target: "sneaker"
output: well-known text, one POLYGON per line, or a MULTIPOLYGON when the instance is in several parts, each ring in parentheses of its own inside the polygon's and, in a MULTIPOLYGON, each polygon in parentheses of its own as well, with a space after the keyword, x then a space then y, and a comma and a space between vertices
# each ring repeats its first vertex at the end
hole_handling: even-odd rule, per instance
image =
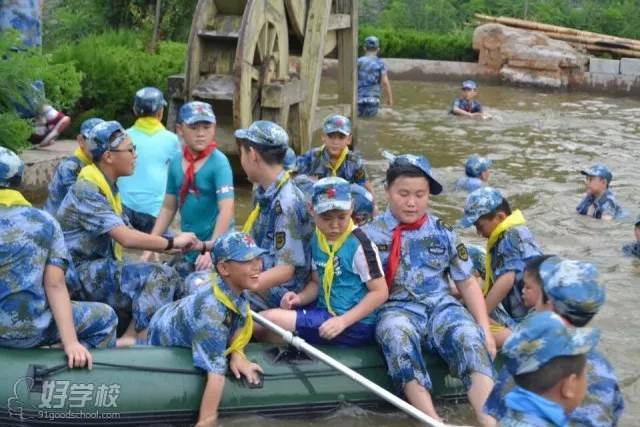
POLYGON ((37 141, 37 137, 35 138, 33 134, 31 140, 34 145, 39 148, 45 147, 53 144, 58 136, 67 128, 71 121, 70 117, 67 116, 60 112, 56 117, 56 118, 48 123, 48 132, 44 135, 40 141, 37 141), (34 138, 36 141, 34 143, 34 138))

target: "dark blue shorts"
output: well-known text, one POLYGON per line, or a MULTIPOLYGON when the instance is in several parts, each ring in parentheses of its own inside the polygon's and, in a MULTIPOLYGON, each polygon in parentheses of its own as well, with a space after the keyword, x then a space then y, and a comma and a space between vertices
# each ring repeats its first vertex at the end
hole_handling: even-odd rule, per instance
POLYGON ((369 344, 375 342, 375 324, 368 324, 359 322, 346 329, 339 335, 331 340, 327 340, 319 336, 319 327, 332 316, 327 310, 311 307, 296 310, 296 333, 307 342, 311 344, 320 344, 349 346, 369 344))
POLYGON ((369 117, 373 117, 377 115, 379 107, 379 103, 371 103, 366 102, 362 103, 358 103, 358 117, 366 118, 369 117))

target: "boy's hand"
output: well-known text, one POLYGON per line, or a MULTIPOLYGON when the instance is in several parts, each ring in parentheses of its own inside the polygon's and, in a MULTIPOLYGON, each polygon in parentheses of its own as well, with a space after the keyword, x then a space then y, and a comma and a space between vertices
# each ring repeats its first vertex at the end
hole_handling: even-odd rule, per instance
POLYGON ((237 352, 233 352, 231 356, 229 366, 236 379, 240 379, 243 375, 250 384, 259 384, 260 380, 258 373, 263 373, 262 368, 258 364, 251 362, 243 355, 237 352))
POLYGON ((144 251, 140 259, 143 262, 160 262, 159 254, 156 252, 148 251, 144 251))
POLYGON ((177 235, 174 239, 174 248, 179 249, 190 249, 191 247, 196 246, 199 241, 195 234, 191 232, 184 232, 177 235))
POLYGON ((213 263, 209 252, 205 252, 205 254, 202 254, 198 256, 195 262, 195 270, 198 271, 207 270, 211 270, 213 266, 213 263))
POLYGON ((92 369, 92 362, 93 364, 91 353, 81 344, 77 341, 76 341, 64 346, 64 350, 66 355, 68 359, 68 368, 82 368, 86 366, 90 369, 92 369))
POLYGON ((485 344, 490 355, 492 360, 495 360, 497 349, 495 341, 493 335, 490 330, 489 331, 485 331, 485 344))
POLYGON ((325 339, 330 340, 334 339, 335 337, 339 335, 345 330, 347 326, 345 320, 340 316, 336 316, 327 320, 320 326, 319 331, 320 336, 325 339))
POLYGON ((294 292, 290 291, 287 291, 283 296, 280 303, 281 307, 281 308, 285 309, 290 310, 300 305, 300 298, 298 294, 294 292))

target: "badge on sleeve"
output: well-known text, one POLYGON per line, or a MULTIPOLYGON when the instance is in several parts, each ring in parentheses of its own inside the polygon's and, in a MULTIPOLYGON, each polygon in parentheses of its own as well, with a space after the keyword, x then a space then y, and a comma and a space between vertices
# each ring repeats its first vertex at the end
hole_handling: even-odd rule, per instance
POLYGON ((365 174, 365 170, 362 168, 357 170, 356 171, 354 175, 355 180, 360 181, 364 180, 366 176, 365 174))
POLYGON ((468 252, 465 245, 461 243, 457 245, 456 249, 458 257, 463 261, 468 261, 469 257, 468 252))
POLYGON ((282 214, 282 210, 281 205, 279 201, 280 200, 276 200, 274 207, 274 211, 276 215, 278 215, 282 214))
POLYGON ((274 237, 275 241, 275 248, 278 250, 282 249, 285 245, 286 241, 286 235, 284 231, 278 231, 280 232, 276 232, 274 237))

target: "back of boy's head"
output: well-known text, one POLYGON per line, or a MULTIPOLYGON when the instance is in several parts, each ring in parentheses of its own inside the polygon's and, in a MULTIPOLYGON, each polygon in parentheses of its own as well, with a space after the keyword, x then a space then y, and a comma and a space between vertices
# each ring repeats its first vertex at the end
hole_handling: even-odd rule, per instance
POLYGON ((563 379, 573 374, 579 375, 585 367, 585 355, 595 347, 599 338, 599 331, 591 328, 574 328, 566 325, 563 319, 558 315, 549 311, 532 313, 521 322, 504 344, 502 349, 505 365, 518 385, 534 393, 542 394, 554 386, 563 379))
POLYGON ((386 173, 386 184, 389 188, 399 177, 421 177, 426 179, 429 183, 430 194, 436 195, 441 193, 443 189, 442 185, 436 179, 429 161, 425 156, 421 156, 409 154, 399 155, 395 155, 385 151, 382 155, 389 161, 390 165, 386 173))
POLYGON ((327 177, 319 180, 312 186, 312 203, 313 209, 316 214, 320 214, 334 210, 347 211, 353 208, 353 200, 351 194, 351 188, 349 182, 339 177, 327 177))
POLYGON ((374 202, 372 194, 368 190, 362 186, 358 184, 351 184, 350 187, 352 197, 354 202, 353 213, 355 215, 359 215, 365 218, 369 219, 373 216, 374 208, 374 202))
POLYGON ((136 92, 134 99, 133 109, 134 113, 137 117, 154 116, 163 108, 167 105, 167 103, 161 91, 154 87, 144 87, 136 92))
POLYGON ((605 290, 598 282, 598 271, 592 263, 564 259, 554 256, 542 262, 539 268, 541 281, 544 292, 552 302, 555 311, 573 325, 580 327, 586 325, 597 313, 604 303, 605 299, 605 290))
POLYGON ((263 120, 253 122, 249 128, 236 130, 234 134, 238 140, 241 148, 247 151, 252 147, 267 165, 283 165, 286 154, 289 147, 289 138, 287 132, 280 126, 274 122, 263 120))
POLYGON ((369 36, 364 39, 364 49, 367 51, 374 51, 380 48, 380 43, 378 37, 374 36, 369 36))
POLYGON ((491 187, 482 187, 471 192, 467 198, 464 208, 464 214, 457 224, 464 228, 470 227, 476 223, 481 218, 493 219, 498 213, 502 212, 508 216, 512 213, 510 205, 506 198, 497 190, 491 187))
POLYGON ((481 176, 482 173, 490 169, 492 162, 488 159, 480 156, 476 154, 472 154, 466 161, 465 164, 465 172, 466 176, 473 178, 477 178, 481 176))

